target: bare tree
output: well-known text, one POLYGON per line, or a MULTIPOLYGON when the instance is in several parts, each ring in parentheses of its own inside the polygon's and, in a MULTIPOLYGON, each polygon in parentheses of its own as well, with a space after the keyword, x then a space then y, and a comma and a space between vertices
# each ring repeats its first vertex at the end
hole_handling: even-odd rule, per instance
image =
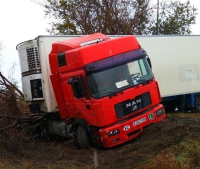
POLYGON ((195 21, 197 13, 196 14, 197 9, 189 3, 191 2, 189 1, 185 2, 187 3, 182 3, 179 1, 165 1, 161 3, 160 2, 160 7, 159 18, 152 23, 154 23, 150 29, 153 35, 154 34, 190 34, 191 32, 191 28, 189 27, 193 24, 195 24, 195 21))
POLYGON ((62 0, 58 1, 50 0, 46 0, 42 1, 36 1, 45 8, 45 15, 51 18, 52 20, 51 24, 52 28, 48 30, 51 34, 88 34, 96 32, 101 32, 107 34, 139 34, 146 33, 146 27, 150 24, 148 19, 152 12, 149 7, 150 0, 104 0, 76 0, 78 1, 70 0, 62 0))
POLYGON ((197 9, 190 5, 190 1, 183 3, 176 0, 168 2, 166 1, 160 2, 160 12, 158 13, 160 17, 157 20, 156 9, 158 4, 154 4, 152 0, 75 0, 31 0, 44 7, 45 15, 47 18, 49 16, 51 28, 47 31, 52 34, 88 34, 96 32, 101 32, 105 34, 173 34, 187 34, 191 33, 190 26, 192 24, 195 22, 196 12, 197 9))
POLYGON ((3 45, 1 41, 0 42, 0 69, 1 69, 3 61, 2 62, 2 57, 1 52, 3 49, 3 45))
MULTIPOLYGON (((13 73, 15 65, 14 63, 10 70, 9 76, 8 80, 0 71, 0 151, 5 151, 6 153, 8 148, 13 150, 17 149, 22 142, 22 137, 24 137, 22 129, 20 132, 16 130, 20 125, 21 127, 23 123, 24 109, 22 111, 22 107, 26 107, 26 103, 23 100, 24 97, 22 92, 16 87, 17 86, 10 81, 13 80, 13 73)), ((0 52, 3 50, 2 41, 0 44, 0 52)))

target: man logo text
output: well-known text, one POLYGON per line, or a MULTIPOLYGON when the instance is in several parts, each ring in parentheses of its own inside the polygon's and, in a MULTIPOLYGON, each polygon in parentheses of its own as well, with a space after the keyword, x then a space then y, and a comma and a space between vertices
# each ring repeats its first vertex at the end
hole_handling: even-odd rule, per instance
POLYGON ((130 107, 139 103, 141 103, 141 99, 137 99, 139 100, 135 100, 130 103, 126 104, 126 108, 130 107))

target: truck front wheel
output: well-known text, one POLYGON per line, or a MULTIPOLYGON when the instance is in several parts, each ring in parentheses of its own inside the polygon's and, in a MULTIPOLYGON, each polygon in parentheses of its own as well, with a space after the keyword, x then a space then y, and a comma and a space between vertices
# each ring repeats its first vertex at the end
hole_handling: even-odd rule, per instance
POLYGON ((80 125, 79 124, 77 131, 77 138, 78 144, 81 149, 86 149, 91 147, 91 140, 89 136, 89 134, 86 128, 87 127, 84 127, 80 125))

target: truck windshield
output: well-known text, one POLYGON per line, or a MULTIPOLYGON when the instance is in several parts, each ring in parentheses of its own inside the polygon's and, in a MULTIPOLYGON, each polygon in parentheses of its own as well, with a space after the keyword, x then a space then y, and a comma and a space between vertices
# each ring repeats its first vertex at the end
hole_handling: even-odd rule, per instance
POLYGON ((107 96, 113 95, 126 89, 140 84, 148 82, 148 81, 153 79, 153 75, 151 71, 145 55, 140 55, 140 57, 138 57, 137 53, 131 53, 135 55, 133 56, 135 57, 129 57, 133 59, 127 59, 127 57, 122 54, 121 59, 118 54, 118 59, 114 57, 95 62, 95 64, 90 64, 85 67, 86 75, 89 88, 92 95, 92 97, 97 98, 95 99, 101 98, 107 96), (137 58, 134 61, 133 58, 137 58))

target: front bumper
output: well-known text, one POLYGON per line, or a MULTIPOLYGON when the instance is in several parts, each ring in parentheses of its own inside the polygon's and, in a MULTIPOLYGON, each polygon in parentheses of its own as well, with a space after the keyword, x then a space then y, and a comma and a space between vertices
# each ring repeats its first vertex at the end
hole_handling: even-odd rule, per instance
POLYGON ((100 129, 100 133, 101 139, 102 142, 104 147, 112 147, 121 144, 139 136, 143 130, 143 128, 153 123, 157 123, 161 121, 164 122, 165 122, 166 118, 166 116, 162 105, 159 104, 159 105, 144 112, 135 117, 129 119, 125 121, 120 122, 106 128, 100 129), (162 110, 163 112, 163 114, 159 112, 162 110), (114 132, 113 136, 110 135, 114 132))

